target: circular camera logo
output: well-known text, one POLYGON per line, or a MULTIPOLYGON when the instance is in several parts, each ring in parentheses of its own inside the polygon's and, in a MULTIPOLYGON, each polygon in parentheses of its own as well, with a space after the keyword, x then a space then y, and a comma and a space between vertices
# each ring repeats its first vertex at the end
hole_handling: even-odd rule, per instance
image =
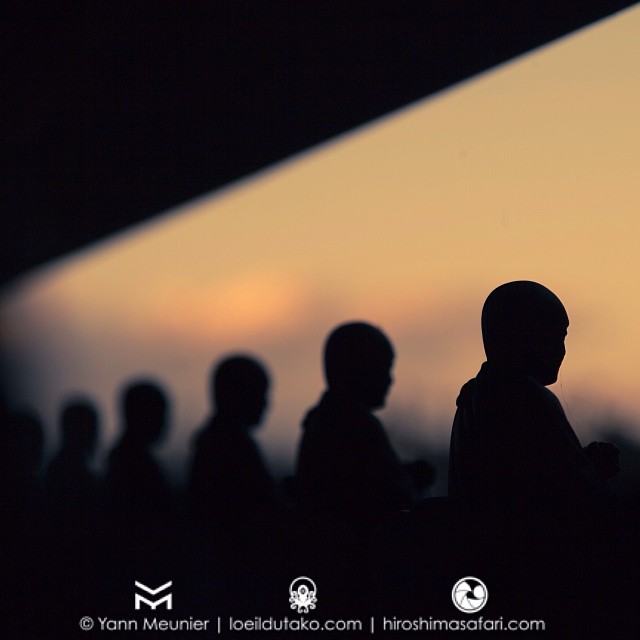
POLYGON ((298 613, 308 613, 310 609, 315 609, 317 601, 317 589, 314 581, 307 577, 302 576, 295 579, 291 584, 289 590, 290 597, 289 600, 291 608, 297 610, 298 613))
POLYGON ((454 586, 452 592, 452 599, 455 606, 461 611, 467 613, 474 613, 480 610, 486 605, 488 598, 488 591, 486 585, 477 578, 469 576, 458 581, 454 586))

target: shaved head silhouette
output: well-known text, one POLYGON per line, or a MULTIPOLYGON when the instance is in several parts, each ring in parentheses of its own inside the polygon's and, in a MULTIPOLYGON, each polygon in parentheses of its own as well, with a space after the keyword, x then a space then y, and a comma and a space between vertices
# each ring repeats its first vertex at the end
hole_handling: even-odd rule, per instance
POLYGON ((168 398, 161 386, 153 381, 141 380, 129 384, 123 391, 121 397, 121 409, 125 422, 127 436, 145 446, 149 446, 162 438, 166 428, 168 405, 168 398))
POLYGON ((82 399, 74 399, 67 402, 61 410, 60 423, 63 441, 63 445, 74 451, 84 453, 92 453, 95 448, 98 434, 98 425, 99 419, 97 411, 92 402, 82 399))
POLYGON ((360 401, 370 408, 378 408, 384 406, 385 398, 392 381, 391 374, 394 352, 390 341, 380 329, 364 322, 353 322, 338 326, 329 336, 325 345, 324 356, 325 378, 330 389, 360 401))
POLYGON ((270 380, 266 367, 258 359, 242 354, 226 357, 214 367, 211 376, 211 396, 216 406, 217 414, 236 423, 240 427, 246 428, 257 425, 260 421, 268 404, 267 398, 270 380))
POLYGON ((544 385, 551 384, 557 380, 559 369, 565 354, 564 341, 569 323, 567 312, 558 297, 545 286, 529 281, 514 281, 502 285, 492 291, 486 300, 482 312, 482 333, 487 360, 511 368, 527 373, 544 385))

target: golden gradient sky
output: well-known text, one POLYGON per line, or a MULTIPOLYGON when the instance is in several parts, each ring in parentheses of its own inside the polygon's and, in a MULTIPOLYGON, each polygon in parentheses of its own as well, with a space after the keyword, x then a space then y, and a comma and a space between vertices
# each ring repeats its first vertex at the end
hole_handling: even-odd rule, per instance
MULTIPOLYGON (((97 397, 106 417, 104 444, 108 445, 115 432, 113 401, 123 379, 149 372, 168 384, 175 402, 174 450, 181 452, 207 407, 205 378, 212 362, 229 351, 248 350, 265 358, 275 378, 274 403, 261 437, 272 460, 282 459, 290 465, 298 434, 300 417, 321 392, 320 351, 326 333, 339 322, 359 317, 387 330, 397 348, 396 382, 386 415, 416 420, 404 436, 424 441, 446 441, 459 386, 475 374, 483 358, 479 326, 480 309, 486 295, 499 283, 528 278, 549 286, 564 301, 571 319, 562 383, 554 386, 581 434, 602 414, 615 414, 640 425, 638 367, 640 352, 638 287, 640 222, 640 9, 636 8, 314 149, 219 192, 203 196, 144 225, 32 274, 4 296, 0 311, 5 329, 5 348, 19 360, 12 391, 20 403, 32 403, 51 424, 61 399, 79 389, 97 397)), ((399 424, 391 437, 403 438, 399 424)))

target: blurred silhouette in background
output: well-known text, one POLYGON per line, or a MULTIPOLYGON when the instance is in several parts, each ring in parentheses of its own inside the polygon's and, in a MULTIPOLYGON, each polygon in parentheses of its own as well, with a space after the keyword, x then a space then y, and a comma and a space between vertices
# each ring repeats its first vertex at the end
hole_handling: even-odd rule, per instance
MULTIPOLYGON (((363 322, 352 322, 339 326, 331 332, 324 346, 324 371, 327 388, 316 405, 306 415, 298 451, 296 485, 299 504, 297 546, 300 570, 320 577, 329 587, 331 602, 327 605, 336 616, 357 610, 363 613, 369 604, 368 551, 370 535, 381 522, 396 511, 411 506, 412 480, 393 449, 382 424, 372 413, 384 406, 392 381, 394 351, 390 341, 380 329, 363 322)), ((416 478, 422 478, 420 470, 416 468, 416 478)))
MULTIPOLYGON (((266 366, 253 356, 234 354, 217 362, 212 370, 209 382, 211 414, 194 438, 192 457, 187 489, 189 510, 195 526, 190 564, 195 568, 196 579, 215 587, 215 598, 219 607, 235 615, 254 615, 261 610, 266 616, 271 602, 270 595, 278 592, 276 577, 284 549, 285 521, 275 484, 252 434, 261 425, 268 407, 271 382, 266 366)), ((195 594, 196 600, 203 594, 195 594)))
POLYGON ((201 522, 237 535, 239 527, 245 528, 271 516, 276 504, 275 485, 261 454, 251 434, 260 424, 268 407, 269 379, 265 366, 254 358, 242 355, 234 355, 219 362, 212 372, 210 384, 211 401, 214 408, 211 416, 195 437, 188 487, 189 500, 193 514, 201 522))
POLYGON ((3 412, 0 428, 0 524, 2 559, 2 569, 0 573, 0 592, 5 594, 5 609, 8 615, 3 616, 3 632, 25 637, 33 636, 41 631, 44 623, 28 609, 30 601, 43 595, 42 567, 48 567, 50 560, 47 547, 43 543, 47 541, 47 522, 44 509, 45 504, 42 471, 44 444, 44 431, 40 419, 31 412, 3 412))
POLYGON ((309 411, 304 419, 297 463, 297 487, 301 511, 327 520, 344 522, 353 526, 356 531, 369 531, 385 516, 410 505, 412 489, 410 479, 392 447, 381 422, 371 412, 383 407, 392 382, 391 372, 394 358, 392 344, 380 329, 362 322, 356 322, 338 326, 329 336, 324 349, 324 370, 327 387, 318 404, 309 411))
POLYGON ((179 558, 175 551, 180 548, 182 531, 173 495, 161 466, 155 456, 154 451, 168 432, 170 408, 168 395, 159 383, 149 380, 136 380, 126 385, 118 398, 122 424, 122 435, 108 456, 105 483, 104 533, 99 556, 104 560, 100 567, 105 573, 102 579, 115 593, 122 579, 120 567, 126 567, 129 573, 145 584, 160 584, 167 572, 177 575, 173 565, 179 558))
POLYGON ((47 492, 53 509, 73 512, 75 514, 95 508, 98 497, 98 481, 91 469, 91 463, 98 443, 99 427, 98 411, 90 400, 82 399, 73 399, 64 405, 60 415, 61 448, 48 465, 46 477, 47 492))
POLYGON ((100 585, 95 579, 97 560, 103 555, 98 551, 103 529, 100 483, 91 468, 99 437, 99 413, 93 402, 84 397, 76 397, 64 403, 60 412, 59 422, 61 437, 61 447, 49 464, 46 475, 46 527, 47 535, 43 542, 48 555, 47 572, 57 584, 64 584, 65 588, 57 591, 53 617, 63 624, 66 616, 71 617, 78 607, 89 608, 99 592, 100 585))
POLYGON ((167 432, 169 404, 167 395, 158 383, 144 380, 128 384, 122 393, 120 404, 123 432, 119 441, 109 454, 106 478, 106 486, 110 507, 116 512, 136 519, 163 512, 170 506, 170 492, 165 476, 152 451, 154 447, 160 443, 167 432))

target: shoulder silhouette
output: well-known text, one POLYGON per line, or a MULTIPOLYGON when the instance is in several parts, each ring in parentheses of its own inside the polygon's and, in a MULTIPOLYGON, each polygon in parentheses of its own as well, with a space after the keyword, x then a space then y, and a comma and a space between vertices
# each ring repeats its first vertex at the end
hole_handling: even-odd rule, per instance
POLYGON ((125 387, 120 398, 120 407, 123 431, 119 441, 109 454, 106 480, 111 506, 120 512, 133 516, 166 509, 169 503, 169 489, 164 474, 153 453, 153 449, 162 439, 167 431, 169 402, 166 394, 158 383, 141 379, 125 387))
POLYGON ((62 444, 58 452, 48 465, 46 480, 48 493, 57 508, 83 509, 92 506, 97 497, 97 480, 90 466, 98 441, 99 420, 97 410, 92 402, 84 399, 70 400, 63 406, 60 417, 60 427, 62 444))
POLYGON ((560 300, 546 287, 530 281, 517 281, 500 286, 489 295, 482 310, 482 334, 487 359, 476 378, 464 385, 458 398, 450 449, 450 494, 480 504, 508 508, 582 508, 607 498, 600 477, 611 473, 612 464, 605 451, 615 454, 607 446, 583 450, 557 398, 546 386, 555 382, 565 355, 565 339, 569 325, 569 318, 560 300))
POLYGON ((391 343, 381 330, 367 323, 355 322, 339 326, 328 337, 324 350, 324 370, 327 387, 318 404, 310 410, 304 420, 297 464, 297 487, 301 508, 314 514, 370 526, 386 515, 410 504, 411 484, 389 441, 382 424, 371 412, 384 406, 391 384, 394 353, 391 343))
POLYGON ((248 518, 262 517, 275 503, 273 481, 251 433, 260 425, 268 405, 269 379, 266 369, 257 359, 243 355, 236 355, 223 359, 212 371, 210 386, 211 401, 214 408, 211 416, 195 437, 192 463, 189 481, 189 493, 191 505, 195 515, 202 521, 216 522, 228 526, 230 522, 239 523, 237 517, 248 518))
POLYGON ((484 573, 496 583, 493 599, 522 617, 534 610, 520 588, 524 583, 534 592, 543 595, 535 602, 552 628, 571 628, 572 637, 585 637, 589 632, 604 637, 623 600, 619 596, 620 565, 614 549, 618 533, 615 504, 603 479, 615 473, 617 449, 603 443, 583 449, 556 396, 546 387, 556 381, 565 355, 565 339, 569 325, 568 315, 557 295, 536 282, 518 281, 501 285, 488 296, 482 311, 482 331, 486 360, 476 377, 462 387, 457 403, 450 444, 450 494, 478 516, 473 528, 483 552, 484 573), (582 586, 581 599, 570 595, 576 583, 582 586))

